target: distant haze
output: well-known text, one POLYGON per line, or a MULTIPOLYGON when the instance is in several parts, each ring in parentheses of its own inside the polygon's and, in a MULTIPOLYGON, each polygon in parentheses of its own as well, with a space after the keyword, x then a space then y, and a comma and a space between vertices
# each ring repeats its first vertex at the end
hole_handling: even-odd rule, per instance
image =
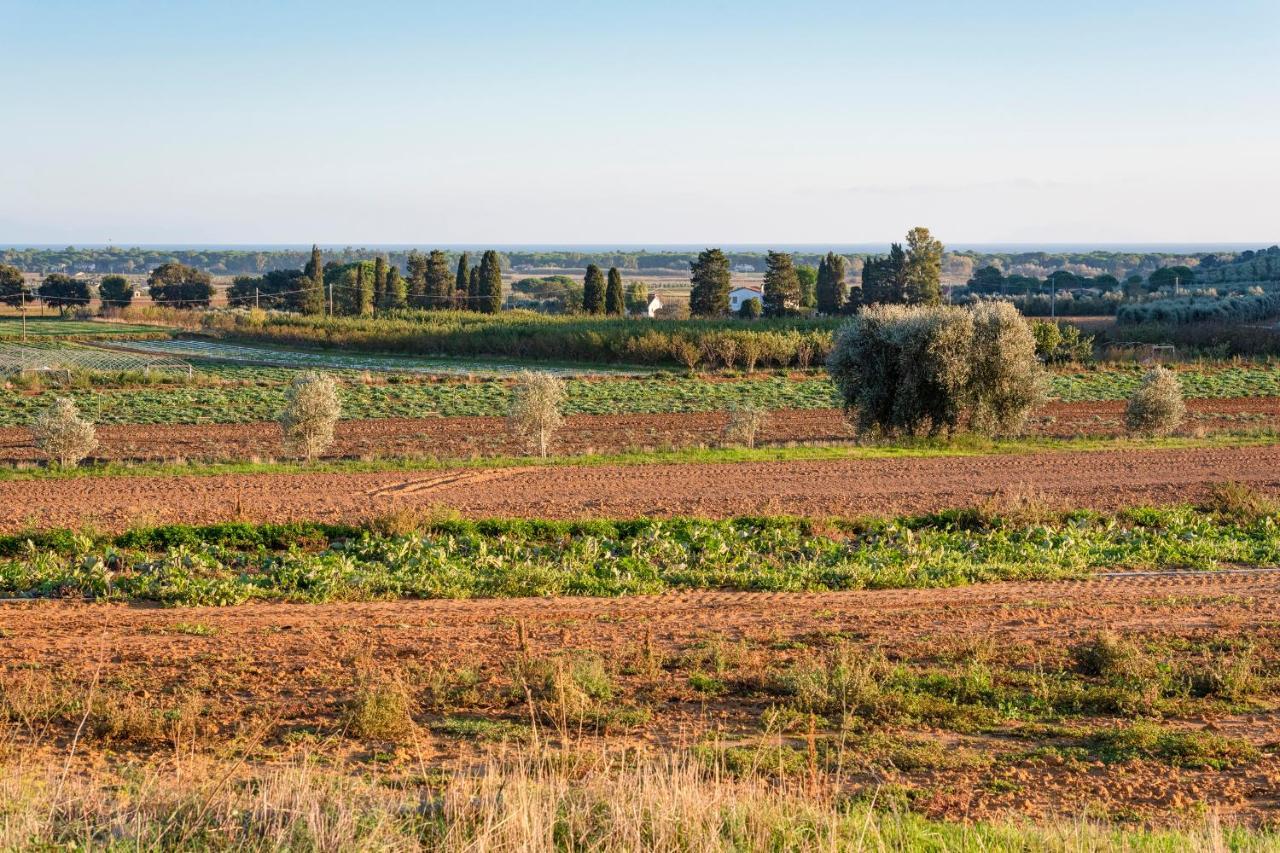
POLYGON ((1078 0, 1069 4, 979 0, 970 3, 764 2, 434 2, 66 0, 0 2, 6 38, 0 57, 0 242, 33 244, 216 244, 648 246, 742 245, 879 247, 924 224, 950 246, 1264 246, 1280 241, 1280 3, 1271 0, 1078 0))

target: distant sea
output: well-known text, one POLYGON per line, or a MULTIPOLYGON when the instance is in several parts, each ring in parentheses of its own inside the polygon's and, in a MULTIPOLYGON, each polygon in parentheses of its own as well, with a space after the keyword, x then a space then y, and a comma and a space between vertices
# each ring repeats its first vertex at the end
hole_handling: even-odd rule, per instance
MULTIPOLYGON (((824 244, 740 244, 722 243, 654 244, 531 244, 403 243, 389 244, 331 243, 319 244, 325 250, 338 250, 349 247, 387 251, 436 248, 471 251, 489 249, 502 251, 585 252, 629 251, 678 252, 699 251, 711 244, 728 251, 763 252, 769 249, 792 252, 834 251, 851 254, 884 251, 889 242, 880 243, 824 244)), ((1106 252, 1190 254, 1201 252, 1222 252, 1264 248, 1272 244, 1234 242, 1174 243, 971 243, 947 243, 948 250, 987 253, 1017 253, 1043 251, 1048 253, 1101 251, 1106 252)), ((193 250, 293 251, 310 249, 311 244, 282 243, 278 244, 124 243, 72 243, 77 248, 137 248, 157 250, 193 250)), ((0 243, 0 248, 64 249, 68 244, 13 244, 0 243)))

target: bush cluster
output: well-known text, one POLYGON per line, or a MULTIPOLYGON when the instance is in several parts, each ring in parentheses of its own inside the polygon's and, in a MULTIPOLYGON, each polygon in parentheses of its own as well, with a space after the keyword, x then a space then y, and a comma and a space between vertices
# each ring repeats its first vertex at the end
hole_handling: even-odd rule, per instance
POLYGON ((950 306, 921 307, 875 306, 865 309, 842 329, 827 366, 847 409, 862 432, 877 430, 887 434, 952 433, 963 422, 976 431, 1004 435, 1020 430, 1029 411, 1044 400, 1048 380, 1036 356, 1036 341, 1026 320, 1008 303, 990 302, 967 309, 950 306))

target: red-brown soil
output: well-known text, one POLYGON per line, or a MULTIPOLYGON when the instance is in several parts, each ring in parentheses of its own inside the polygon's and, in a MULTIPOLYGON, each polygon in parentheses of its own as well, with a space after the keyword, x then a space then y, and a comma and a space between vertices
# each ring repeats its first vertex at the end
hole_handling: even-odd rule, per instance
MULTIPOLYGON (((341 422, 328 457, 341 458, 422 456, 447 459, 526 454, 529 448, 511 436, 502 417, 454 417, 450 418, 351 420, 341 422)), ((280 427, 273 423, 207 425, 106 425, 98 427, 99 447, 93 459, 115 461, 171 460, 218 461, 282 457, 280 427)), ((583 415, 569 417, 556 438, 555 451, 561 454, 601 453, 717 445, 727 417, 722 412, 649 415, 583 415)), ((1111 436, 1123 433, 1123 402, 1052 403, 1039 410, 1029 423, 1029 434, 1054 437, 1111 436)), ((1188 429, 1195 431, 1280 429, 1280 397, 1188 400, 1188 429)), ((762 445, 842 443, 853 437, 849 426, 838 409, 772 411, 757 440, 762 445)), ((0 464, 43 460, 24 428, 0 428, 0 464)))
POLYGON ((998 491, 1033 491, 1054 505, 1103 509, 1194 501, 1204 498, 1212 485, 1234 480, 1267 491, 1280 490, 1280 445, 1235 448, 1058 452, 971 456, 722 463, 679 463, 343 473, 99 477, 0 481, 0 530, 88 524, 111 530, 141 523, 205 523, 232 519, 350 521, 409 510, 450 510, 472 517, 584 518, 588 517, 794 515, 829 517, 928 511, 979 504, 998 491))
MULTIPOLYGON (((879 647, 904 666, 930 666, 979 657, 994 667, 1069 668, 1065 649, 1100 630, 1115 631, 1170 650, 1243 639, 1274 651, 1280 614, 1280 573, 1219 573, 1055 583, 1011 583, 954 589, 810 594, 695 593, 614 599, 573 598, 312 605, 250 605, 221 609, 164 609, 44 601, 0 604, 0 675, 16 702, 48 688, 82 696, 90 682, 123 713, 193 702, 212 710, 203 725, 209 740, 223 743, 246 729, 266 731, 266 748, 248 751, 264 760, 292 744, 341 743, 342 711, 363 671, 402 676, 422 730, 410 766, 456 760, 463 744, 430 730, 442 713, 522 722, 523 700, 509 696, 512 660, 593 652, 615 673, 616 703, 651 708, 649 721, 605 736, 661 747, 688 742, 713 729, 730 742, 759 737, 762 716, 773 700, 749 684, 839 642, 865 652, 879 647), (722 679, 737 686, 718 699, 690 690, 688 674, 708 648, 720 648, 727 661, 722 679), (465 670, 475 673, 471 688, 437 706, 438 684, 465 670)), ((1138 760, 1111 764, 1062 757, 1051 748, 1076 736, 1004 722, 998 732, 981 733, 902 723, 888 734, 917 743, 934 740, 946 749, 932 766, 888 767, 859 783, 899 785, 918 792, 914 807, 936 816, 975 819, 1000 814, 1129 815, 1167 822, 1194 816, 1199 803, 1228 820, 1273 823, 1279 815, 1280 765, 1275 754, 1280 722, 1263 695, 1246 711, 1194 711, 1162 720, 1163 727, 1246 739, 1262 751, 1256 759, 1221 772, 1138 760)), ((45 743, 66 744, 75 729, 80 712, 37 732, 45 743)), ((127 728, 111 748, 173 754, 171 742, 130 743, 127 728)), ((87 755, 102 749, 102 735, 91 725, 80 750, 87 755)), ((1066 721, 1066 726, 1108 727, 1119 720, 1103 716, 1066 721)))

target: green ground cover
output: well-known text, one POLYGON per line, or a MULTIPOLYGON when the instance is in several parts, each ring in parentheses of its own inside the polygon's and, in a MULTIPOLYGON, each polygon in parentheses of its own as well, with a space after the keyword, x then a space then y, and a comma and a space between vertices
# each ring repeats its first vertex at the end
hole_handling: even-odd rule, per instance
POLYGON ((256 599, 311 601, 566 595, 616 596, 693 589, 796 591, 941 587, 1002 580, 1046 580, 1086 576, 1099 569, 1213 569, 1223 565, 1276 565, 1280 560, 1280 518, 1271 504, 1215 508, 1139 509, 1116 514, 955 511, 927 516, 821 523, 785 517, 720 521, 697 519, 574 522, 385 520, 362 527, 301 523, 282 525, 223 524, 204 527, 168 526, 105 536, 55 531, 0 537, 0 594, 15 596, 154 601, 174 605, 230 605, 256 599))
MULTIPOLYGON (((145 423, 239 423, 274 419, 283 404, 284 383, 294 374, 287 368, 201 363, 199 373, 216 378, 220 384, 178 383, 176 387, 99 387, 12 393, 0 398, 0 427, 25 425, 57 395, 70 395, 95 422, 110 424, 145 423)), ((591 380, 574 378, 567 381, 566 414, 637 414, 723 411, 735 406, 753 405, 771 409, 816 409, 838 407, 838 398, 828 379, 820 375, 795 378, 776 374, 713 380, 698 376, 668 374, 591 380)), ((359 371, 338 372, 343 380, 343 417, 352 418, 456 416, 504 416, 509 404, 509 382, 491 376, 464 383, 406 379, 364 383, 359 371)), ((1178 372, 1187 397, 1196 398, 1280 395, 1280 366, 1187 368, 1178 372)), ((1053 376, 1051 397, 1068 402, 1124 399, 1138 386, 1142 371, 1138 368, 1102 370, 1053 376)))
MULTIPOLYGON (((145 325, 69 320, 53 317, 28 317, 26 324, 27 337, 36 337, 85 340, 94 338, 140 336, 170 336, 171 330, 162 327, 145 325)), ((21 338, 23 331, 23 324, 20 317, 4 316, 0 318, 0 339, 21 338)))

